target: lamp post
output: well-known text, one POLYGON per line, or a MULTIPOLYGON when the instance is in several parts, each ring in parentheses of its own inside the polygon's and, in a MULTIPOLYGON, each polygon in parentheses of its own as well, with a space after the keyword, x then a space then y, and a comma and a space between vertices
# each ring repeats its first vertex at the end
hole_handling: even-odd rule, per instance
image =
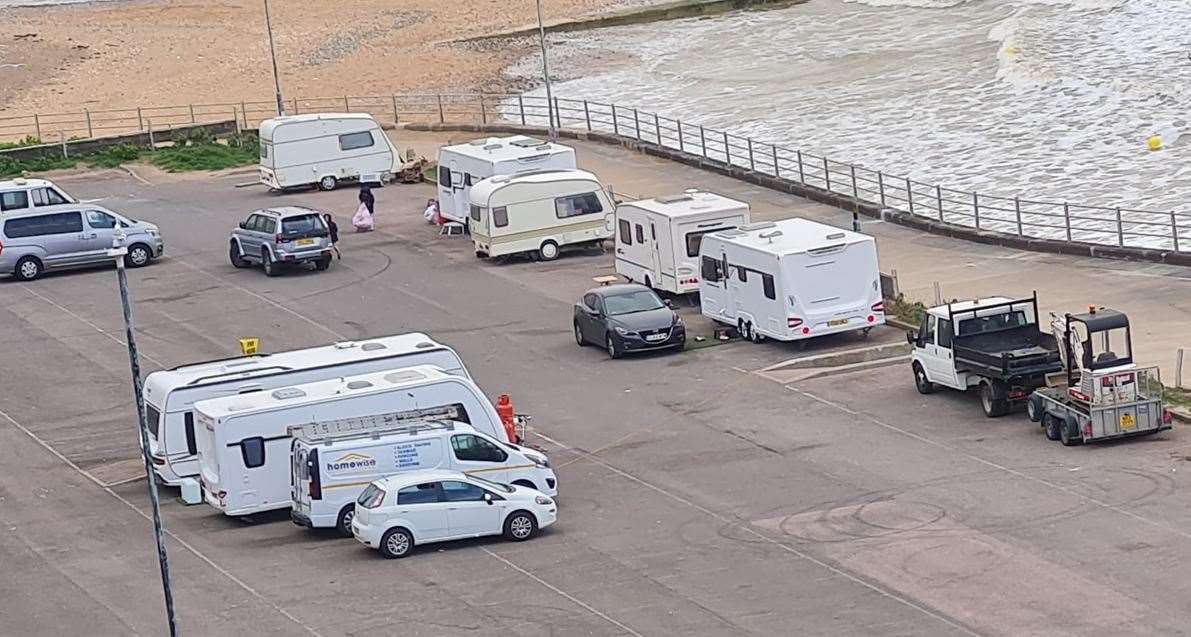
MULTIPOLYGON (((264 0, 264 7, 269 44, 273 75, 275 85, 278 117, 284 115, 284 104, 280 85, 278 69, 275 51, 268 0, 264 0)), ((245 113, 245 121, 247 121, 247 116, 245 113)))
POLYGON ((169 569, 167 550, 164 541, 157 484, 154 478, 147 429, 142 386, 131 312, 124 258, 128 251, 126 245, 126 233, 122 227, 117 226, 112 247, 107 253, 116 263, 131 371, 134 397, 138 418, 138 427, 144 465, 152 507, 157 554, 161 576, 170 637, 176 637, 177 629, 169 569))
POLYGON ((553 142, 557 141, 558 137, 552 95, 547 54, 547 47, 544 27, 542 15, 542 0, 536 0, 537 16, 538 20, 540 44, 542 55, 543 76, 545 85, 549 123, 549 139, 553 142))

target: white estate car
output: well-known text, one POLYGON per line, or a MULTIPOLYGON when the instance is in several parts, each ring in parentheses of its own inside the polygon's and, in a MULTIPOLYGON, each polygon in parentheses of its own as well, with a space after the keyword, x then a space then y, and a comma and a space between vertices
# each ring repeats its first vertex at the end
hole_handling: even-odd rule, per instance
POLYGON ((555 523, 557 507, 553 499, 534 489, 522 486, 501 484, 455 471, 432 470, 399 474, 372 482, 358 498, 351 526, 354 537, 369 547, 378 549, 387 558, 406 557, 417 544, 501 534, 513 541, 529 540, 540 529, 555 523))

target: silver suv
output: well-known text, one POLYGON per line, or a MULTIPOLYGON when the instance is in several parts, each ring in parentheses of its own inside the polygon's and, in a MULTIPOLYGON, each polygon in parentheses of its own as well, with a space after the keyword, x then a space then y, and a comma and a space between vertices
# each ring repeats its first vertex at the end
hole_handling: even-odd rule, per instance
POLYGON ((233 267, 244 268, 260 262, 267 276, 278 276, 282 266, 313 263, 318 270, 326 270, 331 262, 331 245, 328 228, 322 219, 322 213, 305 207, 288 206, 254 211, 231 233, 229 243, 229 257, 233 267))
POLYGON ((100 206, 89 204, 46 205, 33 211, 0 215, 0 273, 9 273, 21 280, 30 281, 39 277, 47 270, 89 265, 112 261, 106 250, 112 248, 117 225, 125 229, 128 252, 124 260, 128 267, 142 267, 164 253, 164 243, 157 225, 128 218, 100 206))

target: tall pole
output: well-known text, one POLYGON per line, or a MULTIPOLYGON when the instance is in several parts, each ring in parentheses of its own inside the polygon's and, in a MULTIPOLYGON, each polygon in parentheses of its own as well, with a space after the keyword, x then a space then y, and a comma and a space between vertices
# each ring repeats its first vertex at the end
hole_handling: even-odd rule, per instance
POLYGON ((553 142, 558 140, 558 133, 555 120, 554 105, 550 80, 547 52, 547 47, 544 27, 542 15, 542 0, 536 0, 540 42, 542 57, 543 74, 546 92, 547 106, 549 121, 549 139, 553 142))
MULTIPOLYGON (((284 115, 284 104, 280 86, 279 75, 275 50, 268 0, 264 0, 264 6, 273 74, 275 83, 277 107, 277 112, 278 116, 284 115)), ((244 118, 247 119, 246 113, 244 118)))
POLYGON ((114 258, 117 266, 118 282, 122 305, 133 386, 134 401, 137 409, 139 433, 143 460, 152 507, 158 560, 160 569, 170 637, 176 637, 177 629, 167 552, 164 540, 159 498, 156 481, 153 474, 143 397, 143 388, 141 379, 130 304, 124 258, 127 253, 125 231, 118 227, 113 242, 113 247, 107 254, 114 258))

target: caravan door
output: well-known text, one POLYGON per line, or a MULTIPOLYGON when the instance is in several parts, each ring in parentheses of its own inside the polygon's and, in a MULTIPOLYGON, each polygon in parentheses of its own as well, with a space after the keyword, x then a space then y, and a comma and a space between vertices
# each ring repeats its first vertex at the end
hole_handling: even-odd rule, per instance
POLYGON ((716 320, 730 324, 735 324, 735 312, 729 313, 731 305, 729 292, 723 265, 725 261, 721 253, 719 257, 712 256, 712 250, 704 250, 701 254, 700 261, 701 273, 699 286, 701 310, 702 314, 716 320))

